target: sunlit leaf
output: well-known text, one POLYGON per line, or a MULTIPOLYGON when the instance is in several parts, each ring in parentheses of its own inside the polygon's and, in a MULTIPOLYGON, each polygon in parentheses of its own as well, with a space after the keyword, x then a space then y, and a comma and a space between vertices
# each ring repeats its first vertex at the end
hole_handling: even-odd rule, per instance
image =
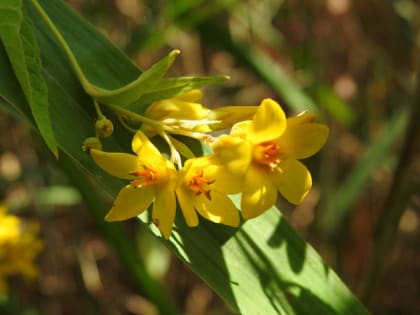
POLYGON ((23 92, 30 107, 37 126, 46 143, 57 158, 58 156, 57 146, 51 124, 48 107, 48 91, 42 73, 42 69, 39 48, 35 38, 32 24, 22 7, 22 0, 10 0, 0 2, 0 36, 23 92))
POLYGON ((349 215, 350 211, 365 187, 372 178, 372 175, 376 168, 388 161, 383 157, 387 157, 390 149, 401 136, 407 123, 409 110, 406 107, 397 111, 386 123, 382 131, 377 134, 366 146, 366 150, 338 189, 334 192, 329 201, 329 205, 322 214, 320 221, 321 230, 328 235, 333 235, 343 222, 345 218, 349 215))

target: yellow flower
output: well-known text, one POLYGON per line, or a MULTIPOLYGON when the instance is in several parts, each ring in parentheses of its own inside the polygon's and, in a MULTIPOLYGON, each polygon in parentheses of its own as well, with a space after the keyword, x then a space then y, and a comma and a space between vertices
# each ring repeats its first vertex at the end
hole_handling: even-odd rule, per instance
MULTIPOLYGON (((196 88, 187 92, 168 99, 166 99, 155 102, 149 106, 145 113, 145 117, 161 122, 165 125, 178 129, 203 133, 211 131, 208 125, 206 124, 207 116, 210 110, 197 102, 202 96, 202 92, 196 88)), ((154 124, 143 123, 141 129, 146 135, 151 136, 161 133, 164 129, 158 125, 154 124)))
POLYGON ((154 223, 159 229, 165 238, 169 238, 171 233, 176 211, 175 184, 176 186, 176 171, 174 165, 163 157, 159 151, 140 130, 135 135, 132 142, 132 150, 137 155, 125 153, 111 153, 91 148, 90 153, 96 164, 113 176, 130 180, 130 183, 123 188, 119 193, 112 207, 105 218, 108 221, 119 221, 134 217, 145 211, 153 202, 152 217, 154 223))
POLYGON ((232 194, 239 193, 241 184, 240 177, 234 175, 228 172, 225 168, 214 155, 197 158, 187 160, 184 167, 179 172, 178 183, 176 192, 178 201, 188 226, 194 226, 198 225, 198 217, 196 211, 205 218, 216 223, 220 223, 231 226, 238 226, 240 221, 238 210, 227 194, 232 194))
POLYGON ((38 270, 34 264, 34 260, 41 250, 43 246, 42 241, 36 237, 39 228, 37 224, 32 222, 27 222, 23 223, 19 217, 6 214, 6 210, 4 206, 0 206, 0 295, 3 295, 7 293, 7 283, 6 278, 7 276, 20 274, 24 276, 26 280, 31 280, 37 276, 38 270))
MULTIPOLYGON (((196 102, 202 98, 202 92, 196 88, 189 91, 171 98, 158 101, 149 106, 145 113, 146 117, 160 122, 164 125, 172 127, 173 131, 180 130, 201 133, 206 133, 217 130, 229 128, 234 124, 240 121, 251 119, 258 107, 256 106, 227 106, 214 109, 210 109, 196 102)), ((166 130, 162 125, 146 123, 142 125, 141 129, 145 132, 146 135, 151 136, 158 134, 166 130)), ((188 135, 188 133, 183 134, 188 135)))
POLYGON ((212 110, 208 112, 207 119, 214 121, 218 121, 220 122, 209 125, 212 130, 226 129, 241 121, 252 119, 252 117, 255 113, 258 107, 259 106, 226 106, 224 107, 220 107, 212 110))
MULTIPOLYGON (((287 119, 284 112, 276 102, 270 99, 264 99, 251 120, 240 122, 233 126, 229 138, 236 137, 249 144, 249 151, 238 155, 236 164, 243 164, 243 180, 241 204, 242 214, 245 219, 256 217, 274 205, 277 199, 278 190, 290 203, 300 204, 312 186, 311 174, 307 169, 298 159, 306 158, 316 153, 325 144, 329 132, 327 126, 313 122, 314 117, 309 114, 305 114, 287 119)), ((213 147, 216 153, 221 150, 227 140, 221 143, 216 141, 213 147)), ((220 157, 223 163, 225 158, 220 157)))

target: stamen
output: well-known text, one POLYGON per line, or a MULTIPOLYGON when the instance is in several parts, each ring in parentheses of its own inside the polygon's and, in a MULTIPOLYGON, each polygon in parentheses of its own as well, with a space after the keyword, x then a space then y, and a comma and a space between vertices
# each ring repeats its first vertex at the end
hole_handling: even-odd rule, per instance
POLYGON ((171 137, 165 132, 158 133, 167 143, 170 149, 170 153, 171 153, 170 157, 170 161, 175 164, 177 165, 178 169, 182 168, 182 161, 180 153, 178 151, 175 146, 172 142, 171 137))
POLYGON ((193 192, 195 192, 196 197, 197 196, 201 194, 205 194, 203 195, 209 200, 211 200, 211 193, 210 195, 211 190, 207 187, 215 182, 215 180, 207 180, 207 179, 203 177, 203 171, 201 171, 199 175, 194 176, 189 182, 188 185, 193 192))
POLYGON ((163 125, 163 130, 170 134, 174 134, 181 135, 200 140, 201 141, 209 139, 213 139, 213 137, 205 133, 201 132, 192 131, 184 129, 166 125, 163 125))
POLYGON ((254 159, 259 163, 268 166, 272 172, 273 171, 276 170, 282 172, 282 170, 277 166, 280 164, 281 160, 279 157, 279 149, 276 143, 269 141, 271 142, 265 142, 257 145, 254 150, 254 159))
POLYGON ((134 179, 131 183, 132 185, 137 186, 143 186, 143 185, 147 186, 156 183, 158 180, 157 172, 151 169, 146 166, 142 166, 144 167, 144 171, 133 171, 128 174, 136 177, 140 177, 138 179, 134 179))
POLYGON ((217 124, 221 122, 220 120, 213 120, 205 119, 197 120, 179 119, 171 118, 167 118, 162 120, 162 123, 168 126, 170 126, 174 128, 179 128, 188 130, 192 130, 195 128, 199 126, 206 125, 217 124))

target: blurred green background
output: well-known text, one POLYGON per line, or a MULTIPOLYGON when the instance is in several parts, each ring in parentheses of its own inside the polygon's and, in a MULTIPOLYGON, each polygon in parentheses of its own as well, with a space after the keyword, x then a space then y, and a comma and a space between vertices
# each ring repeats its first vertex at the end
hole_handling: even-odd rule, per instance
MULTIPOLYGON (((317 114, 319 120, 329 125, 331 133, 327 146, 318 154, 305 162, 314 176, 314 186, 304 203, 296 208, 279 199, 279 205, 289 222, 310 242, 350 288, 361 297, 373 314, 420 314, 420 262, 419 129, 413 122, 418 122, 419 92, 413 83, 419 55, 420 0, 327 0, 323 1, 273 0, 258 1, 216 0, 139 1, 131 0, 73 0, 67 2, 129 55, 140 68, 145 69, 172 49, 180 49, 182 53, 171 70, 171 75, 228 75, 232 78, 223 84, 206 88, 203 104, 212 107, 231 105, 258 105, 262 98, 270 97, 279 101, 290 116, 305 109, 317 114)), ((35 283, 29 284, 19 279, 13 279, 11 298, 0 305, 0 310, 6 314, 43 314, 47 315, 76 314, 157 314, 155 306, 142 296, 125 270, 124 263, 112 249, 82 203, 79 192, 72 187, 67 176, 50 157, 40 140, 34 137, 26 125, 3 112, 0 116, 0 193, 15 212, 25 217, 35 217, 40 220, 45 249, 39 259, 41 274, 35 283)), ((129 222, 122 225, 137 247, 150 273, 167 288, 175 303, 186 315, 232 314, 222 301, 147 231, 129 222)))

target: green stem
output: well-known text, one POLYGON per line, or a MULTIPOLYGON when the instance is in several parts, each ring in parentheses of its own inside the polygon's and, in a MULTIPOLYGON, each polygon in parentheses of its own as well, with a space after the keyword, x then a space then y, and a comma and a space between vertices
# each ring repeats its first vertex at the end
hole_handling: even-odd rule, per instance
POLYGON ((165 128, 165 126, 162 122, 151 119, 136 113, 135 113, 120 106, 115 105, 111 104, 103 103, 103 104, 111 109, 116 112, 123 115, 124 116, 133 120, 152 125, 157 126, 163 128, 165 128))
POLYGON ((103 114, 101 109, 100 108, 99 103, 94 99, 93 98, 94 107, 98 117, 98 119, 105 118, 104 114, 103 114))
POLYGON ((134 128, 128 125, 128 124, 121 115, 118 114, 117 116, 119 121, 123 127, 127 130, 132 133, 136 133, 137 131, 138 130, 134 128))
POLYGON ((33 5, 40 15, 50 30, 56 38, 59 44, 62 48, 67 56, 80 82, 86 91, 89 92, 92 88, 91 84, 86 78, 78 62, 71 49, 63 37, 47 14, 37 0, 31 0, 33 5))

